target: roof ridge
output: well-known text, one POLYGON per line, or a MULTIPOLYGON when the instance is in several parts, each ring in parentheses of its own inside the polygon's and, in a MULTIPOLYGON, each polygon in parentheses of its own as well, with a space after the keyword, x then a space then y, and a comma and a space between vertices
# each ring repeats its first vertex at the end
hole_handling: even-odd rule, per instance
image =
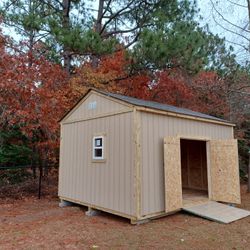
POLYGON ((141 99, 134 97, 124 95, 120 93, 114 93, 101 90, 94 88, 89 88, 86 92, 76 103, 59 121, 60 122, 73 110, 74 110, 79 103, 92 91, 96 92, 109 97, 116 99, 135 106, 154 109, 154 110, 158 110, 172 113, 177 114, 185 115, 187 116, 201 118, 208 120, 220 122, 233 126, 235 126, 236 125, 231 122, 223 119, 210 115, 200 112, 191 110, 191 109, 179 107, 154 101, 152 101, 141 99))
POLYGON ((149 100, 146 100, 134 97, 123 95, 119 93, 113 93, 100 90, 92 89, 95 91, 103 94, 123 101, 134 105, 139 106, 148 107, 153 109, 165 111, 172 112, 185 115, 207 119, 224 122, 229 124, 233 124, 231 122, 218 117, 207 114, 197 111, 192 110, 187 108, 179 107, 167 104, 149 100))

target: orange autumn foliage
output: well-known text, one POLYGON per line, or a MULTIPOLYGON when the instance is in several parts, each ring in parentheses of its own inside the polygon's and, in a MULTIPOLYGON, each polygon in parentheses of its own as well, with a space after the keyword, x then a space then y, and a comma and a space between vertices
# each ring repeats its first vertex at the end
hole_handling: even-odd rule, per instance
POLYGON ((30 54, 20 54, 16 52, 12 54, 7 53, 3 42, 0 48, 0 69, 1 73, 0 84, 0 90, 1 128, 9 129, 13 126, 18 126, 28 139, 29 138, 30 145, 42 154, 46 151, 46 157, 53 159, 58 156, 54 154, 59 145, 59 119, 73 104, 70 85, 68 83, 67 76, 61 66, 52 63, 43 58, 32 58, 32 64, 30 54))
POLYGON ((125 57, 125 51, 122 50, 112 55, 105 56, 101 58, 96 68, 89 62, 82 65, 77 69, 74 76, 70 80, 73 88, 76 94, 81 95, 85 93, 88 88, 94 88, 107 91, 114 92, 119 92, 120 90, 117 84, 119 80, 127 77, 127 69, 130 65, 130 61, 125 57))
POLYGON ((195 106, 194 108, 198 111, 206 113, 217 116, 222 117, 228 118, 228 106, 226 102, 226 89, 225 80, 220 77, 215 72, 209 71, 211 72, 201 72, 193 78, 192 85, 195 98, 195 106))
POLYGON ((30 139, 30 143, 40 151, 43 156, 54 160, 57 156, 59 137, 59 120, 90 87, 110 92, 114 92, 147 100, 151 100, 176 106, 188 108, 198 111, 222 117, 227 117, 228 113, 227 92, 226 82, 213 72, 201 72, 195 76, 188 76, 184 74, 179 70, 170 69, 155 71, 154 72, 145 70, 135 71, 133 67, 133 61, 127 54, 125 50, 121 50, 111 55, 106 55, 99 59, 98 64, 94 66, 91 62, 85 63, 76 69, 75 74, 69 78, 61 66, 54 64, 43 58, 31 58, 29 54, 7 53, 5 47, 5 38, 0 36, 0 98, 1 120, 0 126, 5 127, 14 125, 18 125, 26 136, 30 139))
POLYGON ((106 91, 120 93, 126 95, 143 99, 155 101, 181 107, 189 108, 198 111, 222 117, 226 115, 228 111, 225 99, 225 85, 215 72, 202 72, 195 76, 188 76, 184 74, 180 70, 174 69, 163 70, 154 72, 143 71, 135 72, 132 71, 133 65, 133 60, 129 58, 124 50, 120 50, 114 54, 102 57, 99 62, 97 67, 94 67, 89 63, 83 65, 78 69, 76 74, 71 80, 73 88, 79 96, 85 93, 88 88, 92 87, 106 91))

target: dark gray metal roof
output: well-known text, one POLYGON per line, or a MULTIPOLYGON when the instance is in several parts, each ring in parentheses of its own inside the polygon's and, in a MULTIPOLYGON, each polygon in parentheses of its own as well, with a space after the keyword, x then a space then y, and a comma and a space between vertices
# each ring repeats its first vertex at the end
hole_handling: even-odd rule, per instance
POLYGON ((218 121, 226 123, 229 125, 234 126, 234 124, 226 120, 225 120, 212 116, 202 113, 193 111, 188 109, 182 108, 177 107, 169 105, 151 101, 146 101, 142 99, 139 99, 119 94, 117 94, 106 92, 99 90, 90 88, 84 96, 79 99, 76 103, 59 121, 60 122, 69 114, 71 110, 73 110, 82 99, 92 90, 100 93, 107 96, 123 101, 132 105, 137 106, 154 109, 164 111, 190 116, 195 117, 218 121))
POLYGON ((118 94, 111 93, 100 91, 96 91, 99 92, 107 96, 114 97, 112 98, 118 99, 127 103, 137 106, 155 109, 158 110, 166 111, 179 114, 185 115, 202 118, 207 119, 224 122, 233 125, 231 122, 212 116, 202 113, 193 111, 185 108, 181 108, 169 105, 151 101, 146 101, 144 100, 131 97, 118 94))

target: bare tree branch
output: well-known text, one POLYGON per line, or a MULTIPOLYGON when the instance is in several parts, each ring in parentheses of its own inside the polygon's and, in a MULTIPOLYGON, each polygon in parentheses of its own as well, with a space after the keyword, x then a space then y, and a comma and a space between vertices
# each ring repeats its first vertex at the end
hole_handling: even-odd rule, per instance
POLYGON ((237 6, 245 8, 248 8, 248 6, 244 5, 242 5, 233 1, 229 0, 226 0, 229 2, 237 6))
POLYGON ((127 49, 128 48, 137 41, 141 32, 139 31, 132 41, 125 46, 124 48, 127 49))
POLYGON ((6 6, 5 11, 7 11, 11 6, 17 2, 19 1, 17 0, 13 0, 15 1, 10 1, 8 5, 6 6))
POLYGON ((250 38, 248 38, 245 36, 239 33, 229 29, 220 24, 216 19, 214 15, 211 16, 213 16, 213 20, 214 20, 216 24, 225 30, 229 32, 238 36, 240 36, 244 38, 245 39, 250 42, 250 38))
POLYGON ((132 1, 128 3, 125 7, 121 8, 121 9, 111 16, 110 16, 108 21, 104 24, 100 32, 100 34, 102 34, 106 28, 109 23, 113 20, 120 15, 121 15, 125 14, 123 12, 131 6, 134 2, 134 0, 132 0, 132 1))
POLYGON ((227 38, 226 40, 227 42, 241 47, 245 50, 248 50, 248 48, 242 44, 228 40, 227 38))
POLYGON ((214 0, 210 0, 210 1, 212 5, 213 10, 215 10, 215 11, 222 19, 223 20, 234 27, 243 31, 246 32, 250 33, 250 31, 239 26, 233 23, 227 19, 219 12, 215 6, 214 2, 212 1, 214 0))
POLYGON ((102 15, 102 19, 107 12, 109 8, 112 1, 113 0, 109 0, 102 15))
POLYGON ((137 26, 130 29, 124 30, 116 30, 105 33, 102 37, 108 37, 112 35, 119 34, 129 33, 134 31, 140 28, 140 26, 137 26))
MULTIPOLYGON (((58 12, 59 11, 54 5, 53 7, 53 3, 52 5, 50 1, 43 0, 39 0, 44 4, 45 4, 51 8, 58 12)), ((55 1, 60 5, 58 6, 63 7, 61 3, 62 2, 55 1)))

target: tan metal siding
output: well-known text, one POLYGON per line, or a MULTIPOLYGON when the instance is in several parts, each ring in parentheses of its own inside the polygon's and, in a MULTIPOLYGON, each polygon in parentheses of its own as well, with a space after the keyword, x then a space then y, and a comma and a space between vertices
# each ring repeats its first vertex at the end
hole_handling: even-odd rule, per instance
POLYGON ((134 190, 133 180, 134 176, 134 157, 133 134, 133 112, 114 115, 106 117, 90 120, 69 124, 62 124, 62 131, 61 149, 60 160, 60 175, 59 196, 65 197, 120 212, 129 215, 135 215, 134 190), (106 163, 92 163, 92 137, 98 133, 105 133, 105 145, 106 163))
POLYGON ((142 166, 141 175, 142 181, 142 201, 141 208, 142 215, 146 215, 166 210, 165 209, 164 183, 163 148, 163 138, 170 136, 204 137, 215 139, 229 139, 233 138, 232 127, 220 125, 204 122, 172 117, 145 112, 141 112, 141 130, 142 166))
POLYGON ((80 119, 84 119, 94 117, 101 115, 110 114, 128 109, 128 106, 125 104, 121 104, 121 103, 114 100, 111 101, 111 100, 104 96, 94 93, 90 93, 90 95, 86 97, 86 99, 76 107, 76 109, 71 111, 67 117, 62 121, 64 122, 68 122, 80 119), (94 108, 90 108, 89 105, 91 103, 96 103, 94 108))

